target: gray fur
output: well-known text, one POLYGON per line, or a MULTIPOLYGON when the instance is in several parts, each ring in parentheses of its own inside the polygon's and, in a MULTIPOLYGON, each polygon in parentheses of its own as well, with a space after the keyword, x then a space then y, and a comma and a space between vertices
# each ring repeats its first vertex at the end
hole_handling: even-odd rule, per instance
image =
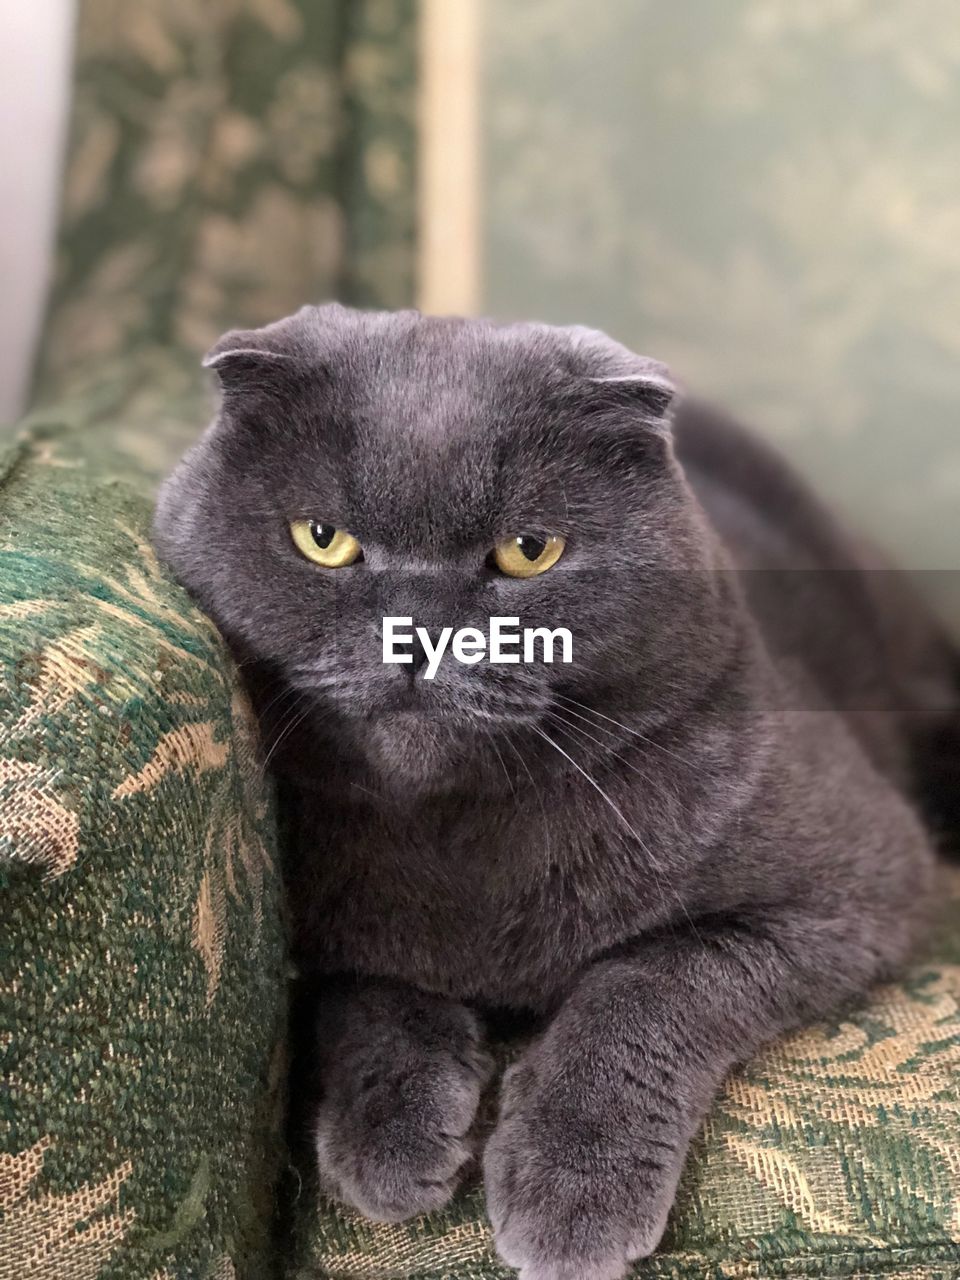
POLYGON ((689 1142, 726 1072, 780 1032, 836 1009, 897 969, 921 925, 934 871, 931 843, 908 794, 913 747, 957 706, 947 646, 908 588, 848 535, 773 453, 695 404, 675 410, 665 369, 590 331, 312 308, 261 331, 227 335, 209 356, 225 392, 217 419, 163 488, 155 531, 161 553, 220 626, 245 665, 275 765, 296 801, 299 840, 290 882, 298 963, 306 973, 331 979, 317 1035, 322 1090, 315 1144, 325 1184, 372 1217, 394 1218, 436 1207, 450 1195, 469 1152, 470 1125, 488 1069, 477 1016, 496 1009, 531 1011, 542 1029, 503 1082, 500 1118, 483 1156, 487 1199, 500 1254, 528 1280, 613 1280, 660 1240, 689 1142), (445 657, 433 682, 380 662, 379 620, 389 612, 431 627, 485 625, 491 614, 520 616, 522 625, 570 626, 576 640, 573 666, 465 667, 445 657), (525 529, 565 535, 568 549, 554 570, 525 582, 498 577, 484 562, 496 539, 525 529), (364 544, 364 561, 337 572, 311 566, 291 546, 287 524, 311 516, 348 528, 364 544))

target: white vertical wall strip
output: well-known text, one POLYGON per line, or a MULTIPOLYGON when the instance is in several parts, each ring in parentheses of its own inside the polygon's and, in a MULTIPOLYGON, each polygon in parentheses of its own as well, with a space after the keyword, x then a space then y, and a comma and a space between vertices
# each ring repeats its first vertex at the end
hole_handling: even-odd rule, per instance
POLYGON ((479 73, 482 0, 420 0, 420 76, 418 212, 419 230, 418 273, 418 305, 422 311, 437 314, 472 314, 480 303, 480 158, 479 73))
POLYGON ((51 270, 64 144, 69 107, 75 0, 0 0, 0 423, 14 419, 23 406, 44 311, 51 270))

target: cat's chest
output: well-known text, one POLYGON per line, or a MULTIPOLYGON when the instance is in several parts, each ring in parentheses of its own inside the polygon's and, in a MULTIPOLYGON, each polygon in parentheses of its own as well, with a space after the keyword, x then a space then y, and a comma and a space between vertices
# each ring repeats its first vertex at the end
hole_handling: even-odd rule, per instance
POLYGON ((448 823, 441 829, 394 826, 390 830, 341 814, 324 822, 322 811, 315 809, 301 829, 300 873, 292 895, 298 948, 303 963, 320 972, 352 971, 390 976, 456 997, 500 1005, 534 1007, 550 1001, 586 959, 618 941, 635 928, 642 915, 642 894, 595 860, 586 866, 562 824, 534 820, 448 823))

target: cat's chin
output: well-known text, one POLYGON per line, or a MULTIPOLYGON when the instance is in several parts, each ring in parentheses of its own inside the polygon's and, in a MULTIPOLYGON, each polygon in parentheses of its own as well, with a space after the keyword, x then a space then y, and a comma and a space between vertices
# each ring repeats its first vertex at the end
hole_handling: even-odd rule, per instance
POLYGON ((462 726, 453 726, 422 712, 398 710, 379 717, 365 727, 362 744, 364 754, 386 788, 400 794, 443 792, 454 786, 464 754, 465 738, 462 726))

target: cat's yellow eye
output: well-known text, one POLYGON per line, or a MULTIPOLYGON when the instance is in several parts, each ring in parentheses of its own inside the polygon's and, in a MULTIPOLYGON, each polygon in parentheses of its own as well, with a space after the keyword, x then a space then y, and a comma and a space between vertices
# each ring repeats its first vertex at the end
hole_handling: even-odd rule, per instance
POLYGON ((362 549, 358 540, 345 531, 321 521, 300 519, 292 521, 290 527, 293 542, 301 553, 309 560, 324 567, 334 569, 354 564, 362 556, 362 549))
POLYGON ((493 558, 497 567, 502 573, 515 578, 530 578, 543 573, 555 565, 562 555, 565 545, 564 539, 558 536, 543 537, 532 534, 522 534, 503 540, 496 545, 493 552, 493 558))

